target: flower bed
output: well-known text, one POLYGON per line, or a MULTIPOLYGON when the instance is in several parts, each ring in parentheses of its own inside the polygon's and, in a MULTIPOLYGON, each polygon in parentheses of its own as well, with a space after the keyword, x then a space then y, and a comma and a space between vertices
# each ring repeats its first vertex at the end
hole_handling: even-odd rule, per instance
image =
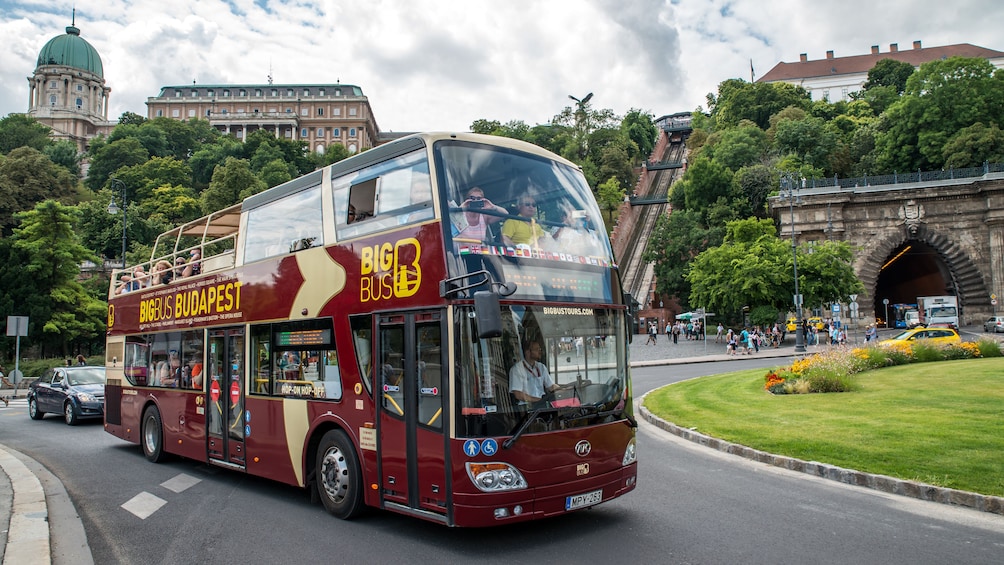
POLYGON ((834 348, 796 360, 791 366, 771 370, 765 376, 765 389, 772 394, 800 394, 818 392, 846 392, 856 389, 853 375, 865 371, 890 366, 912 363, 1002 356, 1000 344, 996 340, 982 339, 977 342, 966 342, 955 344, 928 344, 920 342, 906 342, 850 349, 834 348))

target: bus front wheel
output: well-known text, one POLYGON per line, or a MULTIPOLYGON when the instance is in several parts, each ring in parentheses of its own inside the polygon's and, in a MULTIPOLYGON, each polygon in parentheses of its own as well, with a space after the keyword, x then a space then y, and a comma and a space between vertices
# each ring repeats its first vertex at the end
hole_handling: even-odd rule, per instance
POLYGON ((164 459, 163 444, 163 436, 161 418, 159 411, 156 407, 150 406, 144 413, 142 422, 141 439, 144 454, 149 461, 157 463, 164 459))
POLYGON ((352 443, 342 430, 330 430, 323 436, 319 445, 316 466, 315 481, 317 490, 323 504, 328 512, 341 519, 349 519, 357 515, 363 508, 362 483, 360 466, 352 443))

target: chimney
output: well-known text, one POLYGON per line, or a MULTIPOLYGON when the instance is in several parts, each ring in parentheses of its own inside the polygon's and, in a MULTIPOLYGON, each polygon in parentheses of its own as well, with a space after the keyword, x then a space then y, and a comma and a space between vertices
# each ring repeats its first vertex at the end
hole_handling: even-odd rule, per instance
POLYGON ((921 40, 914 40, 913 43, 913 49, 917 50, 922 48, 921 40))
POLYGON ((807 55, 806 53, 802 53, 801 55, 800 53, 800 62, 807 62, 807 55))
POLYGON ((834 57, 834 51, 832 50, 828 50, 826 53, 826 58, 829 59, 833 59, 834 57))
POLYGON ((891 53, 895 53, 898 52, 898 44, 894 43, 890 44, 890 51, 891 53))
POLYGON ((872 55, 876 55, 879 54, 879 47, 878 45, 875 45, 871 46, 871 53, 872 55))

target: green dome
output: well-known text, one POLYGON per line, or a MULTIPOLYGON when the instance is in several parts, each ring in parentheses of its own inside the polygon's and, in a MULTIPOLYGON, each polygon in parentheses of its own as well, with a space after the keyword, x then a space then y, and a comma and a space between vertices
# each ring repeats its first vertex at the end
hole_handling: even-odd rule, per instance
POLYGON ((47 42, 39 54, 37 62, 37 68, 46 65, 60 65, 72 67, 90 72, 103 79, 103 66, 97 50, 85 40, 80 37, 80 30, 72 25, 66 28, 66 34, 54 38, 47 42))

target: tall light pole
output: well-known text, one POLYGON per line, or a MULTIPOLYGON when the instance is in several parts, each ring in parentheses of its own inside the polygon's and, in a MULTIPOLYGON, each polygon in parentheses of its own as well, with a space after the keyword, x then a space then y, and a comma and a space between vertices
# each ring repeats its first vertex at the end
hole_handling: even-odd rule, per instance
MULTIPOLYGON (((126 230, 127 225, 126 221, 127 217, 126 215, 127 201, 126 185, 118 179, 110 178, 109 180, 112 187, 118 185, 121 191, 122 211, 123 218, 122 225, 122 269, 126 268, 127 231, 126 230)), ((118 213, 118 207, 116 206, 113 193, 108 209, 108 212, 113 215, 118 213)))
POLYGON ((802 301, 799 289, 797 258, 797 246, 795 234, 794 205, 802 180, 799 176, 792 174, 784 174, 780 180, 780 194, 782 198, 788 197, 790 213, 790 225, 792 245, 794 280, 794 301, 796 313, 795 353, 805 353, 805 342, 802 306, 802 301))

